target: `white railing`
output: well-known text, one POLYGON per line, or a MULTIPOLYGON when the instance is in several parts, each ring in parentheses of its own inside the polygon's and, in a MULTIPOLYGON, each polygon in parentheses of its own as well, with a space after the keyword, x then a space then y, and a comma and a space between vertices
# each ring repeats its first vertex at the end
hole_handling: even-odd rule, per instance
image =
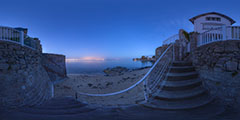
POLYGON ((162 86, 163 87, 165 83, 166 77, 169 71, 169 68, 174 60, 174 44, 170 44, 169 46, 163 53, 156 62, 151 69, 149 74, 144 82, 145 92, 144 91, 146 101, 153 96, 162 90, 162 86))
POLYGON ((165 77, 168 71, 169 66, 172 62, 174 57, 174 52, 173 54, 174 49, 173 44, 170 44, 169 46, 163 53, 151 68, 145 75, 144 77, 131 86, 123 90, 121 90, 116 92, 101 94, 100 94, 82 93, 78 92, 79 95, 93 96, 97 97, 98 96, 100 97, 111 96, 123 93, 128 91, 134 88, 141 83, 144 84, 145 91, 144 89, 145 101, 146 101, 156 92, 161 89, 162 84, 164 83, 165 77))
POLYGON ((197 44, 199 46, 200 46, 214 42, 220 41, 231 40, 240 40, 240 26, 221 26, 223 27, 215 28, 200 34, 199 37, 197 44))
POLYGON ((179 39, 179 34, 175 34, 177 35, 174 35, 163 41, 163 45, 167 45, 173 43, 177 40, 179 39))
POLYGON ((36 49, 36 41, 32 39, 28 38, 25 38, 24 36, 24 32, 22 31, 17 30, 13 28, 2 26, 0 26, 0 41, 6 41, 11 42, 22 45, 23 46, 33 49, 36 49))

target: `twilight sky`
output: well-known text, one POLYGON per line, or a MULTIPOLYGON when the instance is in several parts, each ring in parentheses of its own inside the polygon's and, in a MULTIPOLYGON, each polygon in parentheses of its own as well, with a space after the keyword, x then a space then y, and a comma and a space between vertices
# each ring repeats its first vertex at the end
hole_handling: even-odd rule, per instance
POLYGON ((235 25, 240 25, 240 0, 1 0, 0 14, 1 16, 0 25, 14 27, 25 27, 29 29, 29 35, 33 37, 38 37, 41 41, 44 52, 64 54, 69 58, 88 57, 120 58, 123 57, 139 57, 142 55, 153 55, 156 48, 162 44, 162 41, 173 35, 178 33, 178 30, 182 28, 189 32, 193 31, 193 26, 189 20, 190 18, 200 14, 213 11, 222 13, 232 18, 237 22, 235 25))

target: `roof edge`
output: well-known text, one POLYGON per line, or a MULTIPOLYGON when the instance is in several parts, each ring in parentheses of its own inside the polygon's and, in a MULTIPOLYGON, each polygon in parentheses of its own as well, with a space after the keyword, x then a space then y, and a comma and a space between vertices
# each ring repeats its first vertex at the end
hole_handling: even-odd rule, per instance
POLYGON ((210 12, 202 14, 201 14, 190 19, 188 20, 192 22, 193 25, 194 23, 194 22, 197 18, 208 15, 213 14, 215 14, 223 17, 227 19, 231 22, 231 25, 237 22, 235 21, 231 18, 223 14, 215 12, 210 12))

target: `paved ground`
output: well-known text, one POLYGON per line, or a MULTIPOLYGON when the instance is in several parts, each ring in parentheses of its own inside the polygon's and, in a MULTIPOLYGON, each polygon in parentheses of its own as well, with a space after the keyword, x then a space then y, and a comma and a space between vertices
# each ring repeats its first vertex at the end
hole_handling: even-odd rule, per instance
POLYGON ((6 112, 1 114, 0 116, 0 120, 96 120, 147 120, 239 120, 240 116, 240 112, 236 109, 230 109, 223 111, 225 112, 216 113, 216 108, 209 108, 203 107, 198 109, 190 110, 173 111, 161 110, 156 110, 147 108, 140 106, 135 106, 131 107, 111 108, 98 108, 95 110, 90 112, 77 114, 67 115, 52 115, 30 114, 19 112, 13 111, 15 112, 6 112))
POLYGON ((239 120, 240 116, 240 107, 236 106, 233 108, 229 108, 227 109, 218 102, 214 101, 206 105, 201 107, 188 110, 166 110, 153 108, 149 108, 149 106, 141 105, 126 106, 116 107, 102 107, 85 104, 81 102, 77 101, 71 97, 63 97, 61 98, 54 98, 48 101, 43 104, 32 107, 26 107, 16 110, 8 110, 8 112, 1 110, 2 107, 0 107, 0 120, 239 120))

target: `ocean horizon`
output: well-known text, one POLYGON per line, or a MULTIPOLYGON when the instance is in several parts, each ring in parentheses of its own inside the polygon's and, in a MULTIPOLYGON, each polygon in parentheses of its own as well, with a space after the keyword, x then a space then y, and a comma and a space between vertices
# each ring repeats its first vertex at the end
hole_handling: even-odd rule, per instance
POLYGON ((135 69, 139 68, 152 66, 153 63, 148 61, 142 62, 144 61, 133 61, 133 59, 131 58, 121 58, 119 59, 115 59, 97 60, 82 60, 78 61, 66 62, 67 74, 104 74, 103 70, 107 68, 113 68, 118 66, 123 67, 125 67, 129 69, 135 69))

